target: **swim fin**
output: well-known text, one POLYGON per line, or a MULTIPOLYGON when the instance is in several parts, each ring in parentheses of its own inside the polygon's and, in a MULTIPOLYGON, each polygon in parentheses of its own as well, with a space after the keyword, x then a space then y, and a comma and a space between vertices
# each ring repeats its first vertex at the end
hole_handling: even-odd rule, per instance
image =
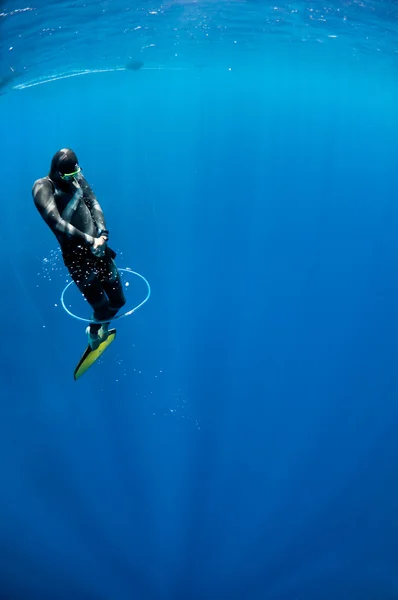
POLYGON ((92 365, 101 355, 111 343, 112 343, 116 336, 116 329, 110 329, 109 334, 106 340, 99 345, 97 349, 93 350, 88 345, 77 366, 74 373, 74 380, 76 380, 82 376, 92 365))

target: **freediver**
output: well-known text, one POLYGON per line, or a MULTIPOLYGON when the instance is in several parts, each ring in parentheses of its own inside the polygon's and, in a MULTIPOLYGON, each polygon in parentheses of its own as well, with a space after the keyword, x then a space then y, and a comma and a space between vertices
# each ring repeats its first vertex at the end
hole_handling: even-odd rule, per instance
POLYGON ((103 212, 93 191, 84 177, 76 155, 73 150, 67 148, 57 151, 52 159, 49 174, 35 181, 32 190, 35 205, 44 220, 56 236, 60 246, 64 263, 78 288, 93 309, 93 321, 86 329, 90 350, 96 350, 102 342, 107 340, 109 333, 109 323, 126 301, 119 272, 115 263, 116 253, 108 247, 109 231, 107 230, 103 212), (102 324, 95 321, 104 321, 102 324))

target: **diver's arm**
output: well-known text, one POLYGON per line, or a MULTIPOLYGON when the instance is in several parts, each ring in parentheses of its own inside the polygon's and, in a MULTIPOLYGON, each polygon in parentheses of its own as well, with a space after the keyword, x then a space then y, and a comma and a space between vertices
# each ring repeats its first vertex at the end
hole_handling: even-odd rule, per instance
POLYGON ((106 228, 106 224, 104 215, 100 205, 93 191, 87 181, 82 177, 80 183, 82 189, 84 193, 84 197, 86 204, 89 209, 92 218, 97 228, 99 236, 104 236, 109 237, 109 233, 106 228))
POLYGON ((61 214, 61 218, 69 223, 71 219, 79 203, 79 202, 83 195, 83 192, 80 186, 75 182, 73 182, 74 187, 75 185, 76 190, 74 194, 69 202, 61 214))
POLYGON ((81 241, 90 246, 94 245, 94 237, 84 233, 66 221, 60 214, 56 205, 51 184, 47 181, 42 179, 35 182, 32 191, 33 198, 36 206, 41 215, 44 220, 55 234, 60 233, 65 235, 66 237, 81 241))

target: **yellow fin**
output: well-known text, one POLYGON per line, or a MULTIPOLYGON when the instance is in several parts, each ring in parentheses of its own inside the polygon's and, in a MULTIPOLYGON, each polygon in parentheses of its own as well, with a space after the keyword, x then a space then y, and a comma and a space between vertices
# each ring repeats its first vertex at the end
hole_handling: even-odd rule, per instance
POLYGON ((110 329, 108 337, 104 342, 102 342, 96 350, 93 350, 88 346, 81 358, 75 370, 74 375, 74 379, 76 380, 83 375, 102 354, 111 343, 112 343, 116 336, 116 329, 110 329))

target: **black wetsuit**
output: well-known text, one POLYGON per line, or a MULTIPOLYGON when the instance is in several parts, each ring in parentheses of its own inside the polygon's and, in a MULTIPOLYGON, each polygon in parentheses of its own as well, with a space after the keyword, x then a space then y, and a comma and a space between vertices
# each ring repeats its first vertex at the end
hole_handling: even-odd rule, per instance
MULTIPOLYGON (((80 190, 76 199, 76 208, 67 216, 69 203, 73 200, 77 188, 67 184, 55 184, 49 176, 36 181, 33 186, 32 192, 35 204, 41 215, 56 236, 60 245, 64 262, 72 278, 94 311, 93 318, 102 321, 111 320, 126 302, 119 273, 113 259, 117 256, 115 252, 106 246, 105 252, 102 257, 95 256, 91 249, 94 243, 94 239, 104 235, 107 239, 109 234, 107 230, 102 210, 91 188, 83 176, 79 181, 80 190)), ((91 324, 91 331, 96 331, 101 326, 91 324)))

